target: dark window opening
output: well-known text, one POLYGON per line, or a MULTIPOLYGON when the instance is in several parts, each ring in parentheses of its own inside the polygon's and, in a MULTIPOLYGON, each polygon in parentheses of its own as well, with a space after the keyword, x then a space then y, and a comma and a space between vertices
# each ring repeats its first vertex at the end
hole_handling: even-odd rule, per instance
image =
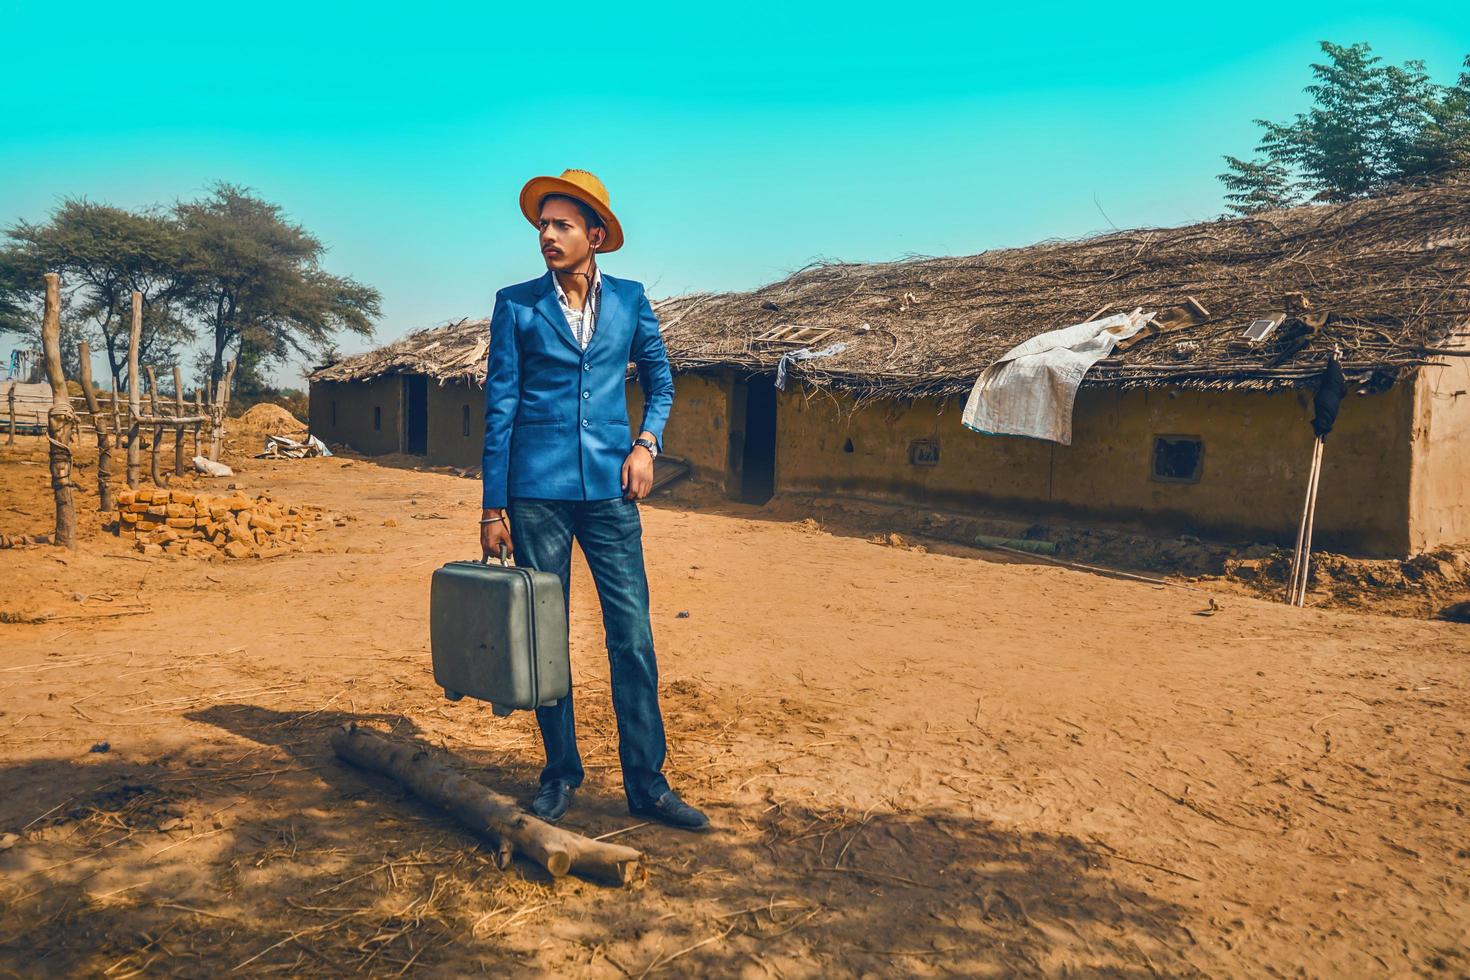
POLYGON ((845 440, 842 450, 845 453, 851 454, 855 451, 853 441, 849 438, 845 440))
POLYGON ((745 384, 743 435, 740 452, 739 499, 748 503, 763 504, 769 500, 774 492, 777 400, 773 379, 757 376, 749 379, 745 384))
POLYGON ((409 375, 404 377, 404 451, 409 454, 424 456, 427 452, 428 415, 427 402, 427 377, 423 375, 409 375))
POLYGON ((337 404, 335 400, 330 401, 330 425, 335 428, 337 424, 337 404))
POLYGON ((1155 436, 1152 460, 1152 479, 1165 482, 1198 483, 1202 474, 1203 444, 1199 437, 1189 436, 1155 436))
POLYGON ((912 465, 919 466, 936 466, 940 458, 940 448, 937 440, 920 439, 911 441, 909 447, 909 460, 912 465))
POLYGON ((468 438, 471 434, 471 410, 469 404, 462 406, 462 435, 468 438))
POLYGON ((381 430, 381 406, 374 406, 373 411, 373 427, 376 432, 381 430))

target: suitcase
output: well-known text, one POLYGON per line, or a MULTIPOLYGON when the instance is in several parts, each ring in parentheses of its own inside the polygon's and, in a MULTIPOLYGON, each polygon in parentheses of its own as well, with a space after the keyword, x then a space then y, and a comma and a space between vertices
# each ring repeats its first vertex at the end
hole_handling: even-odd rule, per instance
POLYGON ((500 564, 478 561, 454 561, 434 571, 431 583, 431 651, 434 677, 449 700, 457 701, 466 696, 490 702, 497 716, 554 704, 571 692, 567 616, 561 582, 554 573, 507 565, 502 555, 500 564))

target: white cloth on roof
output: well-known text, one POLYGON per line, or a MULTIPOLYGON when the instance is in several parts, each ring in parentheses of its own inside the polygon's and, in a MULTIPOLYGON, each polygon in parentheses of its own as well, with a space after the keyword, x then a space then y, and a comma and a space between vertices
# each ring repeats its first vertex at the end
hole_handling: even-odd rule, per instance
POLYGON ((848 346, 847 341, 839 341, 819 350, 814 351, 809 348, 805 348, 784 354, 779 358, 774 384, 777 389, 784 390, 790 365, 795 362, 818 358, 833 356, 845 350, 848 346))
POLYGON ((1075 325, 1036 336, 1015 347, 983 371, 971 391, 962 416, 964 426, 983 433, 1019 435, 1071 445, 1072 415, 1076 392, 1085 374, 1096 362, 1107 356, 1118 342, 1139 332, 1154 315, 1137 310, 1075 325))

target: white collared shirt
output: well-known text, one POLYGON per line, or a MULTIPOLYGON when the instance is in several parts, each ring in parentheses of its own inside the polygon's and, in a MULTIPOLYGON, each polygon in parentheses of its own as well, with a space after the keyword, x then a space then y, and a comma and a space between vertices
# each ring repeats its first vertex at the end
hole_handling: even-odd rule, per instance
POLYGON ((586 349, 595 329, 602 285, 600 269, 595 269, 592 284, 586 295, 583 308, 579 310, 572 309, 567 296, 556 274, 552 274, 553 282, 562 311, 576 339, 582 348, 586 349))

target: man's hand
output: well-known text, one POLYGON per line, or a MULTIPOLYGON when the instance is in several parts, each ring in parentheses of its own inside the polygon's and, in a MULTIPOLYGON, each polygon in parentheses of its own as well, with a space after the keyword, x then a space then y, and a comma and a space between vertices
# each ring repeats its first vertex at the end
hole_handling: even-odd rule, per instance
POLYGON ((622 466, 621 479, 624 499, 637 500, 645 498, 651 491, 653 480, 653 455, 644 447, 635 445, 626 458, 622 466))
POLYGON ((482 521, 489 521, 480 525, 480 540, 483 557, 499 557, 503 546, 507 556, 513 556, 514 552, 513 544, 507 518, 503 509, 494 508, 482 510, 482 521))

